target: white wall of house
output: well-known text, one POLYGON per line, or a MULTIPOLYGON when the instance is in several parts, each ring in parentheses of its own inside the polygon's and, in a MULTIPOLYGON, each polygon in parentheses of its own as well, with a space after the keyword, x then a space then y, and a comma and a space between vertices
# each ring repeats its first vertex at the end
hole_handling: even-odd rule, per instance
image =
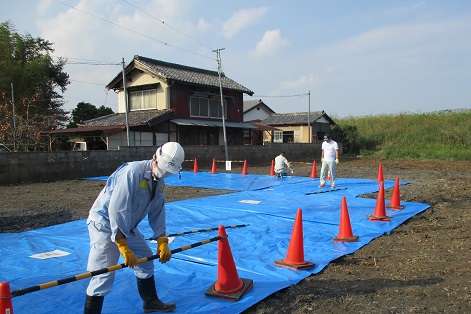
POLYGON ((133 71, 132 80, 131 82, 127 81, 127 87, 131 87, 145 85, 160 83, 161 82, 157 79, 145 73, 141 73, 136 71, 133 71))
POLYGON ((248 121, 259 120, 263 120, 270 116, 270 112, 264 109, 263 106, 259 106, 260 110, 257 110, 257 108, 253 108, 253 109, 244 114, 243 120, 244 122, 248 121))
POLYGON ((125 108, 124 93, 121 89, 118 93, 118 113, 125 113, 125 108))
MULTIPOLYGON (((132 82, 127 82, 127 88, 131 88, 135 86, 154 84, 158 83, 157 90, 157 109, 161 110, 169 108, 169 98, 167 94, 168 86, 164 83, 153 77, 145 73, 137 73, 132 76, 132 82)), ((118 113, 125 113, 125 107, 124 90, 120 90, 118 93, 118 113)))

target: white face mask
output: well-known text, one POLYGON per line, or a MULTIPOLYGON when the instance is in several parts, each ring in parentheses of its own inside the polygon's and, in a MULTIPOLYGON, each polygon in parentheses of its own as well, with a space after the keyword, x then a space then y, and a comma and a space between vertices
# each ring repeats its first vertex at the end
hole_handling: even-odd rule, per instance
POLYGON ((158 166, 158 163, 154 161, 154 163, 152 171, 154 175, 158 178, 160 178, 164 179, 171 175, 171 173, 166 171, 161 170, 158 166))

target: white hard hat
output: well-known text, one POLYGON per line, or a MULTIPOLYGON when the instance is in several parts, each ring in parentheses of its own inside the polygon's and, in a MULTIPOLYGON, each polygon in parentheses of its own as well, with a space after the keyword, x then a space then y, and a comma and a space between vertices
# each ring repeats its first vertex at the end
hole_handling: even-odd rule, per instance
POLYGON ((175 142, 169 142, 158 148, 156 152, 158 167, 165 171, 176 174, 181 170, 181 164, 183 163, 185 155, 182 147, 179 143, 175 142))

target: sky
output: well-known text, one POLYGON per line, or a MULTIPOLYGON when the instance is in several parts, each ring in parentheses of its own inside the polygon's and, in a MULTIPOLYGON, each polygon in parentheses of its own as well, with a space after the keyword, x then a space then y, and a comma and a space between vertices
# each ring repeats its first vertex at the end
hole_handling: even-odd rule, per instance
POLYGON ((244 100, 260 99, 277 113, 324 111, 331 117, 365 116, 382 114, 421 113, 452 109, 471 108, 471 0, 444 1, 432 0, 301 0, 297 1, 253 0, 222 1, 218 0, 23 0, 2 2, 0 14, 0 22, 11 21, 19 34, 28 34, 53 42, 53 56, 67 58, 68 62, 64 69, 70 76, 71 83, 64 94, 65 109, 71 111, 80 102, 88 102, 98 107, 103 105, 117 111, 117 95, 113 90, 107 91, 106 86, 122 69, 122 62, 129 64, 136 55, 188 66, 217 71, 218 67, 216 50, 220 49, 221 66, 225 75, 253 91, 253 97, 244 96, 244 100))

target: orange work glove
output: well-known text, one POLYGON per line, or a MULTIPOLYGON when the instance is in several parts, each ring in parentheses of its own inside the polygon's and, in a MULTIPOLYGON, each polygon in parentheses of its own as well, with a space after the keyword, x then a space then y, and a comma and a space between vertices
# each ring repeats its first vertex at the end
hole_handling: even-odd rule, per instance
POLYGON ((165 263, 170 260, 171 256, 171 251, 168 246, 168 238, 164 237, 159 237, 157 240, 158 245, 157 254, 159 254, 160 260, 161 263, 165 263))
POLYGON ((136 267, 137 263, 137 259, 135 255, 132 250, 128 247, 126 239, 122 239, 115 242, 120 252, 124 259, 125 264, 130 268, 136 267))

